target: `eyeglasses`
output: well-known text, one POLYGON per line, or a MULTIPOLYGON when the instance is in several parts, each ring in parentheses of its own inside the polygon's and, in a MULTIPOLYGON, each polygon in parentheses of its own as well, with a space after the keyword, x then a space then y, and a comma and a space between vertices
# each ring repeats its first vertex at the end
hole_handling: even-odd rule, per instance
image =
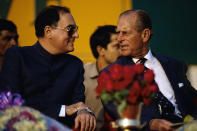
POLYGON ((78 27, 77 25, 69 25, 63 28, 53 26, 53 28, 57 29, 61 29, 67 32, 68 32, 69 36, 72 36, 76 31, 77 33, 78 27))

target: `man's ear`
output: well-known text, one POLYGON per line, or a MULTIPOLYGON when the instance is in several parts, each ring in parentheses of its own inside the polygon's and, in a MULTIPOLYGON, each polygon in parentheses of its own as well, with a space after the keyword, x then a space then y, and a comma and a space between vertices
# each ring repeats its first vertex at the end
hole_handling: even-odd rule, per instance
POLYGON ((96 48, 99 55, 99 56, 103 56, 104 55, 104 51, 105 49, 99 45, 96 47, 96 48))
POLYGON ((141 35, 143 42, 144 43, 148 43, 148 42, 150 38, 151 33, 150 29, 146 28, 142 31, 141 35))
POLYGON ((44 36, 45 36, 50 39, 52 36, 52 27, 50 26, 45 26, 44 31, 44 36))

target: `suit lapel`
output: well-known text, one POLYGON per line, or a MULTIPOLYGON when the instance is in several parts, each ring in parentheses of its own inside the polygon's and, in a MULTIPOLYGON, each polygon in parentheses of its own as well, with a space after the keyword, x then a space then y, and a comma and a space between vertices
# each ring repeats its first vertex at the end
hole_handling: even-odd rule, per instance
POLYGON ((175 90, 177 89, 177 83, 176 85, 177 82, 176 75, 174 70, 175 68, 173 64, 172 64, 170 60, 165 57, 159 56, 155 56, 159 61, 166 74, 167 77, 170 82, 171 85, 174 91, 175 90))

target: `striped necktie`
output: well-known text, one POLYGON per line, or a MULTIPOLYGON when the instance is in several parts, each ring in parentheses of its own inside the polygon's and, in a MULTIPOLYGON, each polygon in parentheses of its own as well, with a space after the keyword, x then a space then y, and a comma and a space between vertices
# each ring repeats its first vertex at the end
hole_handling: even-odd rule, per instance
POLYGON ((145 58, 141 58, 135 63, 140 63, 144 65, 147 59, 145 58))
POLYGON ((144 58, 140 58, 136 63, 140 63, 143 64, 145 68, 144 72, 146 72, 148 68, 144 65, 146 61, 148 59, 144 58))

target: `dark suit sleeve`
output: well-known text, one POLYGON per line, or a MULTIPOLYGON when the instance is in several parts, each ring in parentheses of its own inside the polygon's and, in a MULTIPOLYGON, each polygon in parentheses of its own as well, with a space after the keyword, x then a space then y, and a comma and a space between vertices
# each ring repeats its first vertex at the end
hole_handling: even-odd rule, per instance
POLYGON ((72 103, 76 103, 82 101, 80 102, 85 102, 85 96, 84 94, 85 88, 83 84, 84 78, 84 70, 82 62, 80 61, 78 69, 79 69, 78 71, 78 75, 76 77, 75 86, 73 87, 74 89, 72 97, 72 103))
MULTIPOLYGON (((84 78, 84 70, 83 65, 81 61, 78 61, 77 67, 71 67, 74 69, 78 69, 78 72, 75 80, 75 84, 73 86, 72 102, 72 104, 79 102, 85 102, 85 96, 84 94, 85 88, 83 84, 84 78)), ((68 128, 69 126, 71 129, 74 124, 74 119, 77 115, 77 113, 73 114, 72 116, 68 116, 64 118, 65 117, 59 117, 58 120, 62 122, 67 124, 68 128)))
POLYGON ((21 68, 20 61, 20 57, 18 53, 18 51, 19 47, 13 47, 9 48, 5 54, 4 58, 1 72, 0 76, 1 80, 1 88, 2 90, 7 89, 8 89, 15 93, 21 93, 19 87, 20 89, 20 78, 21 80, 20 72, 21 68))

